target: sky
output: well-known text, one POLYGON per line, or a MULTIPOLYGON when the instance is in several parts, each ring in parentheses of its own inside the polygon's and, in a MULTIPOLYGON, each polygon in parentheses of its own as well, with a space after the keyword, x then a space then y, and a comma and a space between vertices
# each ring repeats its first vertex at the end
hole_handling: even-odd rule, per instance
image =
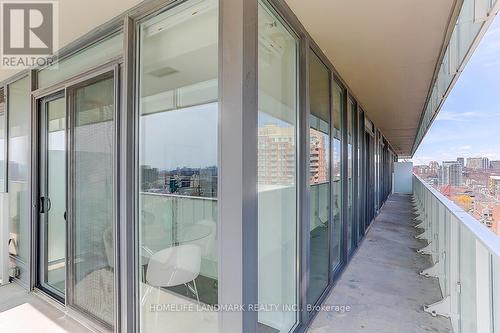
POLYGON ((412 160, 415 165, 422 164, 427 164, 431 161, 456 160, 457 157, 471 157, 480 156, 487 157, 491 160, 500 160, 500 18, 497 17, 489 28, 445 102, 441 110, 415 154, 412 160))

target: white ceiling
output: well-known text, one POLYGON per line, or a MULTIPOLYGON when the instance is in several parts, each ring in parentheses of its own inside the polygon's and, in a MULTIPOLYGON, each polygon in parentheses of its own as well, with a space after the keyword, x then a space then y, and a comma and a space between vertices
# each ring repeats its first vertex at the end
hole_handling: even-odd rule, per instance
POLYGON ((381 130, 399 155, 409 155, 416 135, 420 117, 455 4, 455 0, 314 0, 285 0, 309 33, 330 60, 370 117, 381 130))

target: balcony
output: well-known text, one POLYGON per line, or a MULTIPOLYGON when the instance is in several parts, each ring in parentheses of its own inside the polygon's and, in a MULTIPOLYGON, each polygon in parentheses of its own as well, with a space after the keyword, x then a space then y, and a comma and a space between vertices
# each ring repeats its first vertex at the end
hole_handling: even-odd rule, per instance
MULTIPOLYGON (((310 325, 309 332, 315 333, 330 332, 381 332, 474 332, 489 333, 499 328, 498 304, 500 294, 497 286, 500 267, 498 239, 483 226, 433 188, 414 176, 413 183, 413 195, 392 194, 387 200, 343 274, 325 300, 323 306, 334 305, 340 307, 334 311, 320 311, 310 325)), ((14 284, 0 288, 0 323, 4 328, 19 324, 19 317, 31 313, 35 321, 22 322, 23 328, 29 331, 29 324, 46 325, 53 332, 86 332, 86 328, 78 324, 66 313, 14 284)), ((181 215, 183 211, 212 218, 216 213, 216 200, 168 195, 144 193, 144 198, 149 204, 165 211, 154 211, 160 215, 165 213, 181 215)), ((160 319, 162 323, 169 314, 163 314, 160 319)), ((201 292, 200 298, 208 297, 201 292)))
POLYGON ((344 273, 323 304, 342 307, 334 312, 320 312, 313 321, 309 331, 314 333, 331 332, 479 332, 483 333, 494 332, 500 328, 498 305, 500 301, 499 278, 499 239, 485 227, 433 188, 414 176, 413 183, 413 195, 392 194, 388 199, 344 273))
POLYGON ((309 331, 314 333, 335 332, 421 332, 427 329, 437 332, 452 332, 450 319, 442 317, 433 317, 424 311, 423 305, 437 302, 442 298, 438 280, 421 276, 419 272, 432 265, 430 256, 417 254, 417 250, 425 246, 425 242, 414 237, 420 232, 414 228, 414 217, 410 195, 393 194, 387 200, 379 215, 370 228, 364 240, 340 279, 323 305, 335 305, 351 307, 345 311, 331 312, 320 312, 314 320, 309 331))
POLYGON ((53 332, 76 332, 70 319, 101 332, 153 333, 160 332, 247 333, 264 332, 299 333, 306 331, 414 332, 429 331, 470 333, 500 333, 497 298, 498 245, 482 226, 418 180, 406 171, 407 195, 390 195, 396 161, 412 156, 500 7, 500 0, 385 1, 211 0, 108 0, 98 5, 99 15, 87 11, 95 7, 87 1, 52 7, 52 18, 61 17, 60 47, 52 65, 21 70, 17 75, 0 70, 0 156, 0 283, 16 282, 0 289, 0 305, 7 300, 0 316, 0 331, 33 331, 32 325, 53 332), (307 311, 308 307, 326 303, 345 311, 307 311), (246 305, 265 306, 258 313, 246 305), (210 306, 223 305, 217 312, 210 306))

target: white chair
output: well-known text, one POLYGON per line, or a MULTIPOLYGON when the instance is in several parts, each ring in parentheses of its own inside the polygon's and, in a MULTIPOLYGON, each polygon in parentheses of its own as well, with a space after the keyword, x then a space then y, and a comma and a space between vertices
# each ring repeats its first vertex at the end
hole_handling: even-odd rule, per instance
MULTIPOLYGON (((146 275, 146 281, 150 286, 159 288, 164 287, 171 287, 180 285, 184 285, 195 294, 199 303, 199 297, 195 279, 200 275, 201 257, 201 250, 199 246, 195 245, 180 245, 161 250, 153 254, 149 260, 146 275), (193 289, 188 285, 191 281, 193 284, 193 289)), ((143 304, 145 298, 150 291, 144 294, 143 304)))

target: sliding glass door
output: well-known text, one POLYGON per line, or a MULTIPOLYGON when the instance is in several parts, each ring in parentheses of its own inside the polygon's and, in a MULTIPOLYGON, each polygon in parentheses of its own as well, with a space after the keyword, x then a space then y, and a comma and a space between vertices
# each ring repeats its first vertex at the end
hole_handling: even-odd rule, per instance
POLYGON ((39 179, 40 183, 39 220, 39 242, 40 246, 39 275, 40 287, 49 292, 60 300, 64 299, 66 275, 66 108, 63 92, 44 98, 40 102, 40 113, 39 158, 40 168, 39 179))
POLYGON ((115 124, 117 80, 118 67, 111 67, 109 71, 99 72, 89 78, 75 78, 62 91, 37 99, 38 121, 38 185, 36 189, 38 196, 38 263, 37 287, 51 295, 101 326, 110 329, 114 326, 115 296, 115 261, 116 161, 116 135, 115 124))
POLYGON ((115 239, 115 166, 115 80, 111 72, 69 88, 69 94, 71 103, 70 122, 71 129, 70 144, 70 221, 70 295, 69 304, 110 328, 114 321, 115 263, 114 259, 115 239))

